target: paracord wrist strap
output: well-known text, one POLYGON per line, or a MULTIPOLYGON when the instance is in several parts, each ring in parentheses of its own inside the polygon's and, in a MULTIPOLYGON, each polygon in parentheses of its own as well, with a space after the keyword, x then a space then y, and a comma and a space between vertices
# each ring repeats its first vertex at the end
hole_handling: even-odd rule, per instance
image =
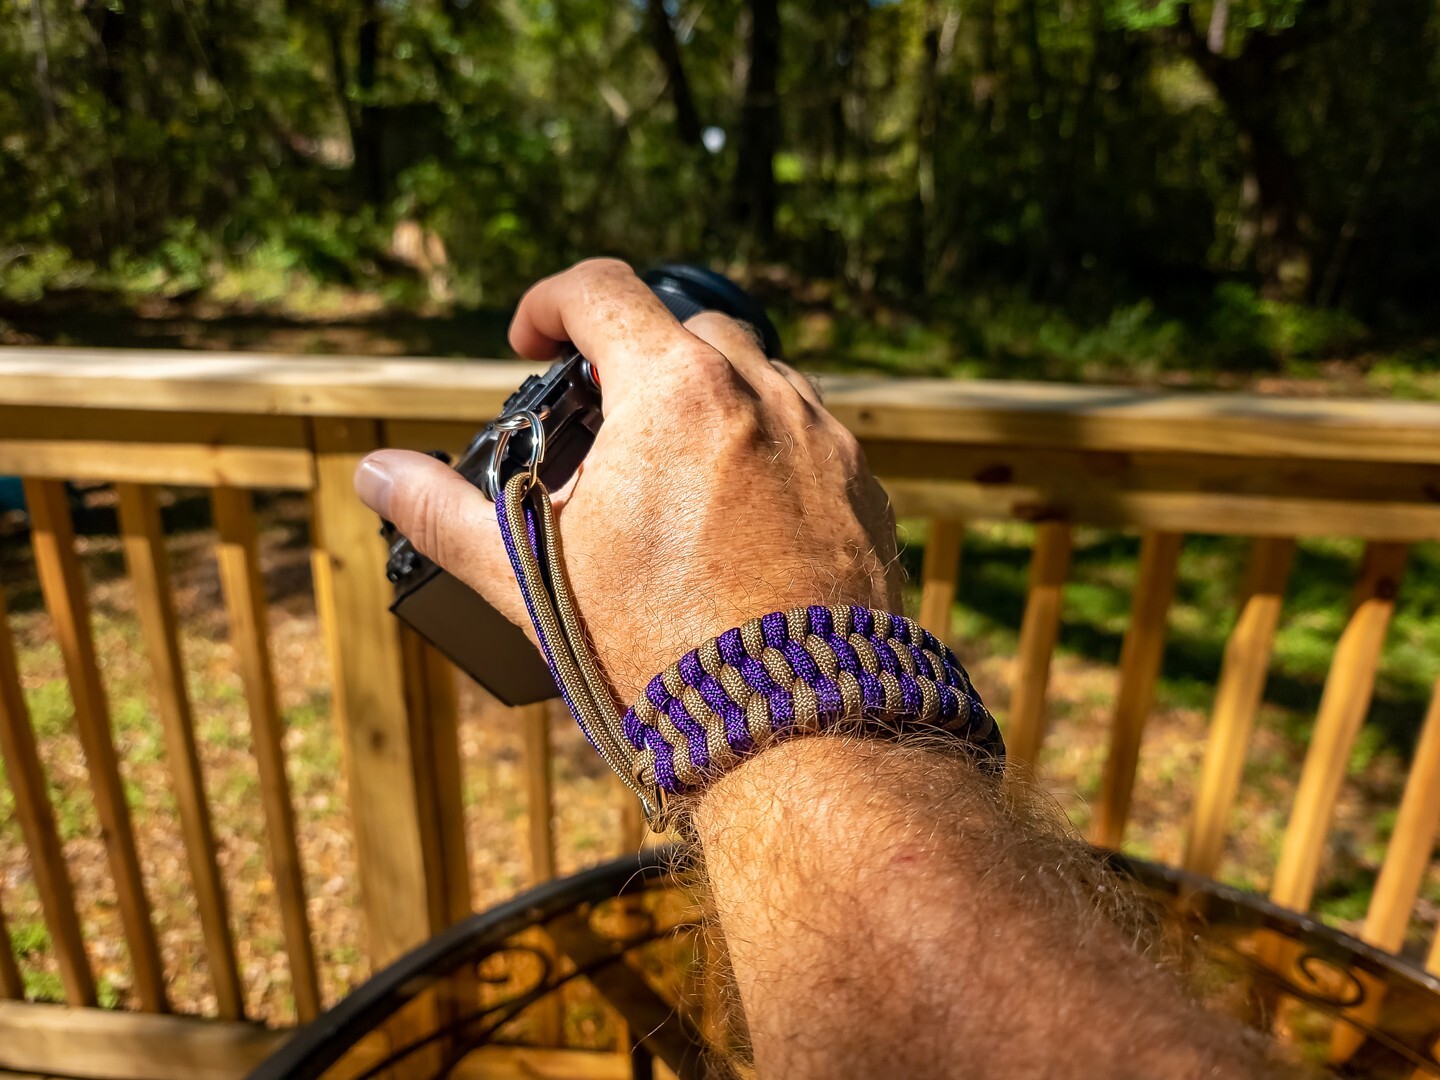
POLYGON ((643 697, 622 717, 591 649, 569 593, 554 512, 545 487, 532 475, 520 473, 507 482, 496 507, 501 533, 539 642, 563 700, 593 747, 640 800, 652 825, 660 826, 666 797, 691 792, 774 742, 792 735, 822 732, 843 724, 890 734, 925 730, 962 739, 987 770, 1003 768, 1004 746, 998 728, 955 656, 942 642, 908 618, 862 607, 816 606, 772 613, 726 632, 696 648, 649 682, 643 697))
POLYGON ((906 617, 863 607, 837 605, 799 608, 768 614, 709 640, 650 681, 643 697, 623 717, 624 733, 636 752, 634 772, 643 787, 654 785, 671 796, 697 790, 709 780, 782 738, 844 727, 879 734, 899 735, 925 730, 960 738, 987 769, 1003 768, 1004 745, 997 726, 953 653, 938 639, 906 617))

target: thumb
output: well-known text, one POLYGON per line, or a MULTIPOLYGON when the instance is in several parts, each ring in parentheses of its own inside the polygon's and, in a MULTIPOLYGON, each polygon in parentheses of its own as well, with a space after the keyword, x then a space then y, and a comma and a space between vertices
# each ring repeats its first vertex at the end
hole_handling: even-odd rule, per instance
POLYGON ((395 525, 422 553, 475 590, 506 617, 528 631, 531 625, 500 535, 494 504, 452 468, 427 455, 403 450, 379 450, 366 457, 357 468, 353 484, 364 505, 395 525))

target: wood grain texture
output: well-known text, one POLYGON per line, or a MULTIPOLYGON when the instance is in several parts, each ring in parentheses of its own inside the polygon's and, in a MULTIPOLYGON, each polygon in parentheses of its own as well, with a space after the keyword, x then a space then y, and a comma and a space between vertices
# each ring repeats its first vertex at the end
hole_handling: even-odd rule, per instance
POLYGON ((228 413, 175 413, 128 409, 100 410, 77 407, 17 407, 0 405, 0 472, 52 479, 103 479, 145 483, 309 489, 314 480, 303 420, 299 418, 228 413))
POLYGON ((528 818, 528 848, 532 884, 539 884, 554 878, 556 874, 556 857, 554 827, 554 797, 552 773, 552 754, 549 705, 543 702, 514 709, 512 713, 524 733, 526 791, 528 818))
POLYGON ((168 1009, 164 973, 110 725, 108 706, 93 643, 86 585, 75 548, 75 538, 66 491, 59 481, 26 479, 23 488, 30 516, 36 569, 65 666, 78 730, 134 972, 135 990, 143 1010, 162 1013, 168 1009))
POLYGON ((958 519, 938 518, 930 520, 922 567, 922 590, 918 621, 948 645, 952 643, 952 628, 953 606, 957 590, 964 530, 964 523, 958 519))
POLYGON ((62 1006, 0 1002, 0 1072, 25 1072, 98 1080, 237 1080, 283 1044, 290 1034, 246 1023, 62 1006))
POLYGON ((398 625, 388 611, 391 589, 384 572, 386 553, 374 515, 353 495, 352 478, 360 459, 379 443, 379 424, 369 420, 315 420, 312 430, 317 457, 314 534, 319 575, 315 592, 334 658, 335 708, 345 748, 358 868, 373 965, 383 965, 429 937, 437 928, 431 927, 414 767, 404 688, 404 672, 398 625))
MULTIPOLYGON (((1318 400, 1036 383, 905 379, 831 376, 822 380, 828 408, 863 438, 931 441, 949 444, 987 443, 1089 450, 1167 450, 1225 454, 1440 463, 1440 407, 1429 403, 1334 399, 1318 400)), ((11 348, 0 350, 0 404, 343 417, 359 416, 480 422, 495 414, 510 391, 539 366, 505 361, 305 357, 253 354, 87 349, 11 348)))
POLYGON ((1021 625, 1008 722, 1002 727, 1009 761, 1029 766, 1035 765, 1045 735, 1049 670, 1059 631, 1065 581, 1069 568, 1072 545, 1071 529, 1065 522, 1046 522, 1037 526, 1030 566, 1026 605, 1021 625))
POLYGON ((1110 728, 1111 737, 1092 829, 1092 841, 1104 847, 1118 848, 1122 842, 1132 797, 1144 727, 1153 706, 1155 687, 1163 655, 1168 615, 1173 596, 1182 538, 1181 534, 1150 531, 1142 539, 1137 580, 1121 654, 1118 686, 1110 728))
POLYGON ((173 603, 167 553, 158 502, 153 488, 130 484, 117 485, 121 533, 166 746, 166 753, 206 954, 220 1018, 226 1020, 244 1019, 243 994, 230 926, 227 895, 216 858, 216 843, 205 793, 179 639, 179 626, 173 603))
POLYGON ((83 940, 73 889, 63 851, 30 717, 22 694, 3 592, 0 588, 0 750, 43 913, 69 1005, 87 1006, 96 1004, 96 987, 83 940))
POLYGON ((217 488, 211 492, 212 511, 217 534, 216 556, 234 650, 248 704, 272 875, 279 904, 297 1014, 302 1023, 313 1019, 321 1010, 318 975, 306 903, 304 869, 299 852, 295 815, 284 755, 284 725, 280 712, 268 644, 268 617, 262 579, 253 500, 249 492, 233 488, 217 488))
POLYGON ((1309 909, 1335 805, 1348 766, 1350 753, 1370 705, 1376 672, 1404 566, 1406 550, 1402 544, 1372 544, 1367 547, 1355 587, 1352 615, 1339 641, 1326 682, 1270 893, 1273 902, 1302 912, 1309 909))
POLYGON ((1218 870, 1231 811, 1241 782, 1247 748, 1262 698, 1285 591, 1296 548, 1293 539, 1261 539, 1253 544, 1236 626, 1227 641, 1216 691, 1209 734, 1182 865, 1192 872, 1213 878, 1218 870))
POLYGON ((1197 534, 1287 538, 1323 536, 1347 536, 1374 541, 1409 542, 1440 536, 1440 506, 1430 502, 1357 502, 1277 496, 1251 496, 1192 490, 1142 492, 1041 489, 1017 489, 970 483, 897 479, 882 473, 880 477, 898 517, 953 516, 972 521, 1043 521, 1062 519, 1085 525, 1197 534))
MULTIPOLYGON (((553 760, 549 703, 541 702, 512 709, 509 714, 522 731, 524 742, 524 765, 527 817, 527 848, 532 886, 552 880, 557 872, 554 815, 553 760)), ((543 1045, 562 1045, 564 1033, 564 999, 561 993, 538 1002, 532 1008, 536 1041, 543 1045)), ((554 943, 543 931, 535 931, 528 943, 554 959, 557 955, 554 943)))
POLYGON ((457 670, 447 659, 412 630, 400 628, 406 675, 406 690, 416 769, 415 787, 421 799, 422 853, 426 869, 431 921, 438 927, 447 927, 472 913, 468 854, 466 842, 458 722, 457 670))

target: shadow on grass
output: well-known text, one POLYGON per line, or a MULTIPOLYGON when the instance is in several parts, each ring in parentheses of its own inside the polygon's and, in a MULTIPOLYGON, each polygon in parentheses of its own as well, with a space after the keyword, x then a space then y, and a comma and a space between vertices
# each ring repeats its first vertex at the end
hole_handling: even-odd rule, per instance
MULTIPOLYGON (((1209 710, 1233 622, 1236 597, 1243 576, 1246 546, 1231 537, 1187 536, 1164 653, 1159 688, 1161 698, 1209 710), (1175 609, 1188 606, 1200 611, 1199 628, 1176 626, 1175 609), (1194 555, 1207 573, 1187 572, 1186 560, 1194 555)), ((1076 536, 1057 650, 1111 667, 1119 663, 1136 571, 1138 540, 1131 535, 1109 533, 1076 536)), ((995 532, 981 528, 966 533, 957 602, 974 614, 985 629, 1017 631, 1024 616, 1030 550, 1027 541, 997 539, 995 532)), ((1356 567, 1355 553, 1345 548, 1302 544, 1298 549, 1285 600, 1280 639, 1291 621, 1318 613, 1342 627, 1356 567)), ((1412 755, 1432 688, 1423 671, 1391 669, 1378 682, 1366 723, 1378 731, 1383 744, 1408 760, 1412 755)), ((1295 733, 1303 743, 1321 700, 1334 636, 1323 658, 1280 656, 1279 639, 1265 687, 1265 701, 1303 718, 1295 733)), ((1432 551, 1415 551, 1399 594, 1402 610, 1413 609, 1440 646, 1440 627, 1432 630, 1424 615, 1440 606, 1440 571, 1432 551)), ((902 551, 901 562, 911 582, 920 582, 924 546, 913 542, 902 551)), ((1392 644, 1399 628, 1392 624, 1392 644)))
POLYGON ((397 310, 352 317, 291 317, 266 311, 213 311, 176 300, 165 305, 162 315, 141 315, 124 298, 105 291, 78 289, 49 294, 43 301, 25 304, 0 302, 0 315, 24 338, 49 346, 275 352, 303 355, 382 355, 462 358, 511 356, 506 337, 511 312, 505 309, 459 308, 444 314, 427 315, 397 310))
MULTIPOLYGON (((30 613, 44 608, 43 595, 38 582, 28 530, 23 523, 0 536, 0 584, 5 590, 6 606, 12 614, 30 613)), ((264 535, 267 548, 290 552, 308 549, 311 544, 309 524, 303 515, 297 515, 284 504, 296 500, 295 493, 261 492, 253 493, 257 529, 264 535)), ((172 498, 161 508, 162 528, 167 538, 188 537, 214 529, 208 492, 196 489, 171 489, 172 498)), ((119 534, 118 514, 105 486, 72 493, 72 520, 77 537, 117 541, 119 534)), ((109 543, 85 553, 85 576, 92 588, 128 576, 123 550, 118 543, 109 543)), ((312 587, 308 564, 297 567, 266 568, 263 574, 268 601, 274 604, 310 592, 312 587)))

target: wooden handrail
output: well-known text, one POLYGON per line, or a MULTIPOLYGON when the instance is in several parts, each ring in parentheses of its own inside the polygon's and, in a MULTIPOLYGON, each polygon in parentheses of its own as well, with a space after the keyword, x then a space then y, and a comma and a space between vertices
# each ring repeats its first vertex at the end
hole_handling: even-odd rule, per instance
MULTIPOLYGON (((831 376, 822 379, 828 408, 863 438, 962 444, 995 443, 1083 450, 1185 452, 1224 456, 1269 456, 1440 464, 1440 427, 1433 404, 1379 400, 1302 398, 1012 382, 831 376)), ((517 361, 302 357, 255 354, 0 347, 0 405, 294 416, 371 416, 395 419, 472 420, 492 415, 525 374, 544 366, 517 361)))

